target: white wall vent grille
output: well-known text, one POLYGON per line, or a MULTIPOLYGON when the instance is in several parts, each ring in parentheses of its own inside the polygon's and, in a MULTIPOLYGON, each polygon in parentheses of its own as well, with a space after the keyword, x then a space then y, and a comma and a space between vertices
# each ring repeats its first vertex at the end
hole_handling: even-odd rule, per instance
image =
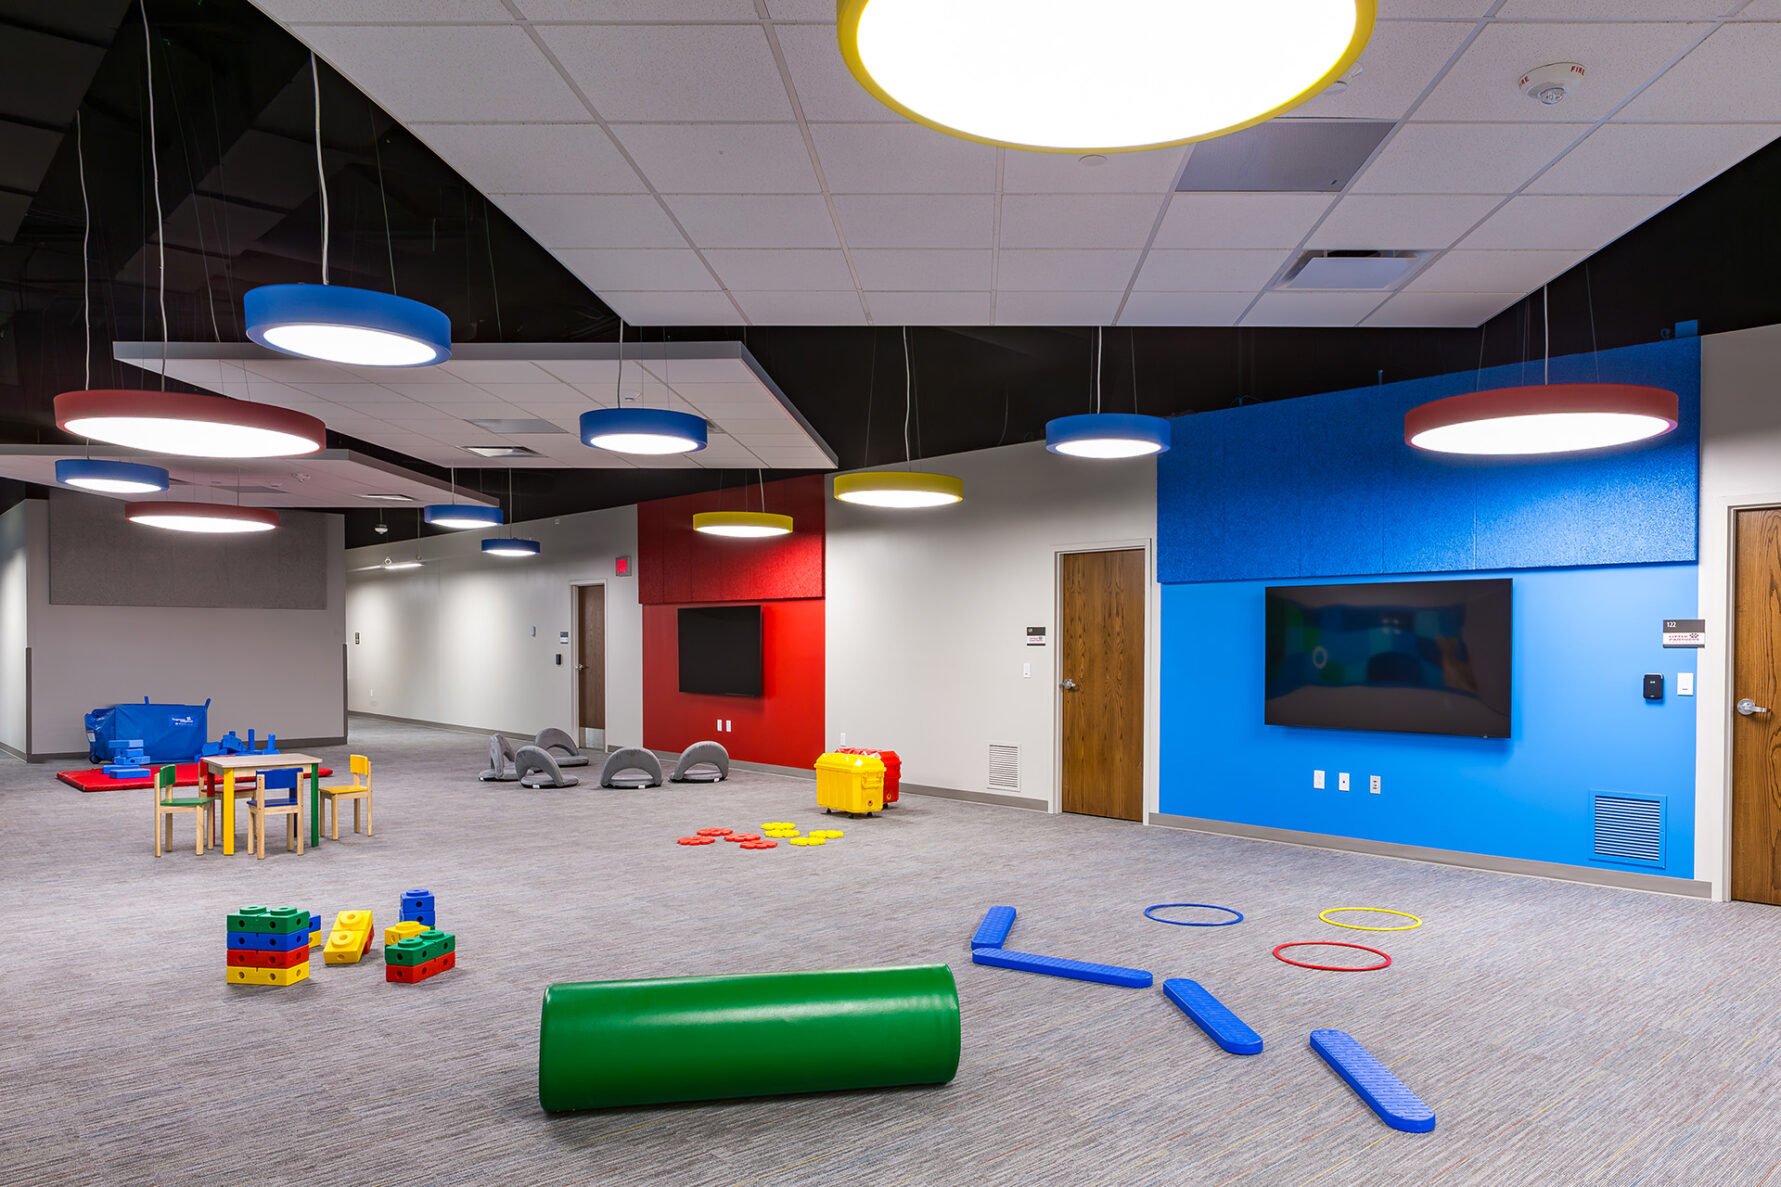
POLYGON ((1020 789, 1019 747, 1013 744, 991 743, 988 748, 988 790, 1017 793, 1020 789))
POLYGON ((1663 803, 1662 798, 1598 792, 1593 794, 1594 854, 1598 859, 1661 866, 1663 862, 1663 803))

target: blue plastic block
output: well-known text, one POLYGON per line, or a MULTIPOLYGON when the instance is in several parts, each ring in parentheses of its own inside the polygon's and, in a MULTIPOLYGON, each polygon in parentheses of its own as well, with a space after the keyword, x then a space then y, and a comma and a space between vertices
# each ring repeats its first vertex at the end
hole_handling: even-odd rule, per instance
POLYGON ((231 949, 243 949, 259 951, 288 951, 309 945, 309 933, 306 929, 286 934, 227 932, 227 947, 231 949))
POLYGON ((430 891, 423 889, 412 889, 404 892, 401 899, 399 920, 405 922, 409 921, 420 922, 430 928, 436 926, 434 896, 430 891))
POLYGON ((138 766, 129 766, 109 765, 102 768, 103 774, 112 779, 126 779, 146 777, 152 774, 149 768, 138 766))
POLYGON ((1353 1038, 1345 1032, 1331 1029, 1318 1029, 1309 1034, 1310 1045, 1350 1086, 1375 1113, 1391 1127, 1405 1132, 1430 1132, 1435 1128, 1436 1120, 1434 1111, 1353 1038))
POLYGON ((1163 981, 1164 994, 1225 1051, 1239 1055, 1253 1055, 1263 1052, 1263 1041, 1261 1037, 1198 983, 1190 979, 1174 978, 1163 981))
POLYGON ((1016 917, 1016 909, 1009 906, 996 906, 989 909, 970 942, 971 948, 1000 948, 1004 945, 1016 917))
POLYGON ((322 923, 321 916, 316 913, 311 913, 309 926, 307 930, 311 932, 317 932, 321 930, 322 923))
POLYGON ((972 955, 973 963, 1066 978, 1133 988, 1150 987, 1153 983, 1152 973, 1142 970, 1010 951, 998 948, 975 948, 972 955))

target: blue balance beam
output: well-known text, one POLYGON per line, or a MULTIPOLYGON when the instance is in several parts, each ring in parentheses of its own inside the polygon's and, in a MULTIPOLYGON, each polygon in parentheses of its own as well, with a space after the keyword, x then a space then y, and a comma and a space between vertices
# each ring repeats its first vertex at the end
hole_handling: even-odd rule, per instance
POLYGON ((1263 1040, 1259 1035, 1199 984, 1191 979, 1173 978, 1163 982, 1164 994, 1225 1051, 1239 1055, 1253 1055, 1263 1052, 1263 1040))
POLYGON ((975 948, 971 957, 976 964, 1125 987, 1142 988, 1153 985, 1152 973, 1143 970, 1050 957, 995 948, 975 948))
POLYGON ((1376 1058, 1347 1033, 1331 1029, 1318 1029, 1309 1034, 1310 1045, 1349 1085, 1374 1112, 1391 1127, 1405 1132, 1431 1132, 1436 1126, 1435 1112, 1376 1058))

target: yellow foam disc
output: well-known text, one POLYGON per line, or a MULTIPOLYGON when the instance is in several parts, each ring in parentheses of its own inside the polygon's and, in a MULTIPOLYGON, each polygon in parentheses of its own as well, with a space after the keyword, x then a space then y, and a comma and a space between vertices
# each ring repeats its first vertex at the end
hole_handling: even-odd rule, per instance
POLYGON ((806 846, 813 843, 810 838, 800 837, 790 839, 789 844, 797 846, 806 846))
POLYGON ((813 834, 806 838, 807 843, 811 845, 821 845, 826 843, 826 838, 820 835, 813 834))
POLYGON ((795 825, 789 822, 765 822, 761 826, 764 830, 793 829, 795 825))
POLYGON ((1336 907, 1320 912, 1319 918, 1328 924, 1347 929, 1380 932, 1389 932, 1411 930, 1421 926, 1423 922, 1419 917, 1406 912, 1384 908, 1360 907, 1336 907), (1413 920, 1410 924, 1388 927, 1360 925, 1340 922, 1329 918, 1330 914, 1349 911, 1372 912, 1397 916, 1413 920))

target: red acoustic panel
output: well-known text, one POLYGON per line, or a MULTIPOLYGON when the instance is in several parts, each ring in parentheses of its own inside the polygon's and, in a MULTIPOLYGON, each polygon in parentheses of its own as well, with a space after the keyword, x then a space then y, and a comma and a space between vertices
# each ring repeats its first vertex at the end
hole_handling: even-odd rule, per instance
POLYGON ((762 602, 763 696, 745 697, 679 693, 677 604, 643 606, 644 745, 651 749, 675 753, 700 740, 717 740, 725 746, 733 759, 799 768, 810 767, 823 751, 825 700, 824 648, 825 608, 821 599, 762 602), (717 732, 718 718, 732 721, 732 731, 717 732))
POLYGON ((766 539, 740 539, 709 536, 692 531, 692 517, 697 512, 721 510, 761 510, 761 487, 748 486, 645 502, 638 505, 638 594, 643 605, 823 598, 826 483, 823 475, 766 483, 766 510, 794 517, 794 531, 788 536, 766 539))

